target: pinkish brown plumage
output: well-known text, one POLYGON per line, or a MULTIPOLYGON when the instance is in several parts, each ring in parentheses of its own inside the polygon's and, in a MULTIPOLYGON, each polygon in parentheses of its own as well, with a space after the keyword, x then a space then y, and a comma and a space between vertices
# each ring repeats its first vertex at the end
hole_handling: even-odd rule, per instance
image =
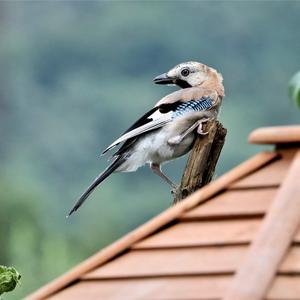
POLYGON ((186 154, 192 147, 196 134, 203 134, 202 129, 202 124, 209 119, 216 118, 224 95, 223 78, 216 70, 203 64, 196 62, 187 62, 178 65, 167 72, 156 77, 153 81, 158 84, 175 84, 182 88, 182 89, 172 93, 159 100, 153 108, 134 123, 124 134, 105 149, 103 153, 105 153, 116 146, 122 143, 122 145, 113 156, 113 161, 94 181, 82 195, 76 203, 68 215, 70 215, 78 209, 96 187, 113 172, 129 172, 134 171, 145 164, 149 164, 151 169, 175 189, 176 185, 159 169, 161 164, 186 154))

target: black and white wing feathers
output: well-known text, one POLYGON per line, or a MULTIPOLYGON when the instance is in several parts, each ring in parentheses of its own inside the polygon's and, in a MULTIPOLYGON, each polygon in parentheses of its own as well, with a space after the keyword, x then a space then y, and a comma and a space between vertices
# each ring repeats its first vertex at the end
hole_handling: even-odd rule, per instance
POLYGON ((116 140, 104 150, 102 154, 104 154, 108 151, 116 146, 121 143, 127 141, 115 154, 115 155, 119 155, 121 149, 124 150, 124 145, 127 149, 128 144, 136 137, 140 136, 142 134, 162 127, 174 120, 174 119, 183 115, 187 112, 196 111, 202 111, 207 110, 213 107, 213 100, 209 97, 202 97, 199 99, 193 99, 185 102, 179 101, 172 103, 164 103, 160 105, 153 108, 144 115, 139 119, 128 129, 124 133, 121 137, 116 140))
POLYGON ((172 114, 171 112, 167 113, 161 113, 159 109, 159 107, 155 107, 152 109, 143 116, 133 124, 130 128, 126 130, 122 136, 116 140, 104 150, 102 154, 106 154, 105 153, 119 144, 123 142, 138 136, 142 134, 143 133, 157 129, 163 126, 169 122, 172 121, 172 114))

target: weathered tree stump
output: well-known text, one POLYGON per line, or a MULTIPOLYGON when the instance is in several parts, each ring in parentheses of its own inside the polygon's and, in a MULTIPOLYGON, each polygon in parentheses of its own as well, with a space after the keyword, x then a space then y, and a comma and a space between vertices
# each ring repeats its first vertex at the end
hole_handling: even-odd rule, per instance
POLYGON ((199 135, 196 139, 191 153, 190 154, 185 170, 182 177, 181 183, 174 197, 174 204, 182 200, 195 191, 208 183, 212 180, 217 162, 224 144, 227 131, 219 121, 210 121, 203 128, 208 134, 204 136, 199 135))

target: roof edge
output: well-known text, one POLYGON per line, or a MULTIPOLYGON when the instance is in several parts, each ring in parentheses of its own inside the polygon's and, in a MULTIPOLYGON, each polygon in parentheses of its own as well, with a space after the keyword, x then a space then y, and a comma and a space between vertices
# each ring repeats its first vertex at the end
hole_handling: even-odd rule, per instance
POLYGON ((300 224, 300 213, 299 209, 300 201, 300 187, 298 183, 298 178, 300 170, 300 150, 298 150, 290 166, 287 174, 278 190, 270 207, 256 236, 252 242, 250 248, 245 256, 241 265, 237 270, 233 281, 224 300, 240 299, 238 300, 261 299, 266 298, 266 294, 279 267, 291 244, 300 224))
POLYGON ((163 226, 178 218, 183 213, 192 208, 223 190, 233 182, 264 166, 280 156, 277 152, 262 152, 249 159, 202 188, 195 192, 184 200, 174 206, 169 208, 139 227, 84 261, 66 273, 42 287, 25 298, 25 300, 38 300, 43 299, 57 292, 66 286, 79 279, 84 274, 102 265, 119 254, 128 249, 133 244, 148 236, 163 226))
POLYGON ((300 142, 300 125, 291 125, 289 126, 281 126, 267 127, 259 128, 255 130, 250 134, 248 138, 248 142, 252 144, 280 144, 295 143, 300 142))

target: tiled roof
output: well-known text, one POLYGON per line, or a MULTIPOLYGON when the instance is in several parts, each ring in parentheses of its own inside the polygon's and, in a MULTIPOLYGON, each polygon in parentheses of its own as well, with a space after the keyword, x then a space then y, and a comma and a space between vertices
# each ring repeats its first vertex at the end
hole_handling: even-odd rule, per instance
MULTIPOLYGON (((285 300, 300 299, 300 186, 299 182, 300 168, 300 136, 291 140, 288 136, 290 131, 285 128, 256 130, 250 137, 250 142, 269 143, 272 139, 277 146, 275 151, 260 153, 196 192, 185 200, 164 212, 110 246, 104 249, 75 268, 31 295, 26 299, 74 300, 78 299, 133 300, 182 300, 201 299, 251 300, 260 299, 285 300), (280 132, 283 147, 273 131, 280 132)), ((293 132, 300 132, 300 127, 294 126, 293 132)))

